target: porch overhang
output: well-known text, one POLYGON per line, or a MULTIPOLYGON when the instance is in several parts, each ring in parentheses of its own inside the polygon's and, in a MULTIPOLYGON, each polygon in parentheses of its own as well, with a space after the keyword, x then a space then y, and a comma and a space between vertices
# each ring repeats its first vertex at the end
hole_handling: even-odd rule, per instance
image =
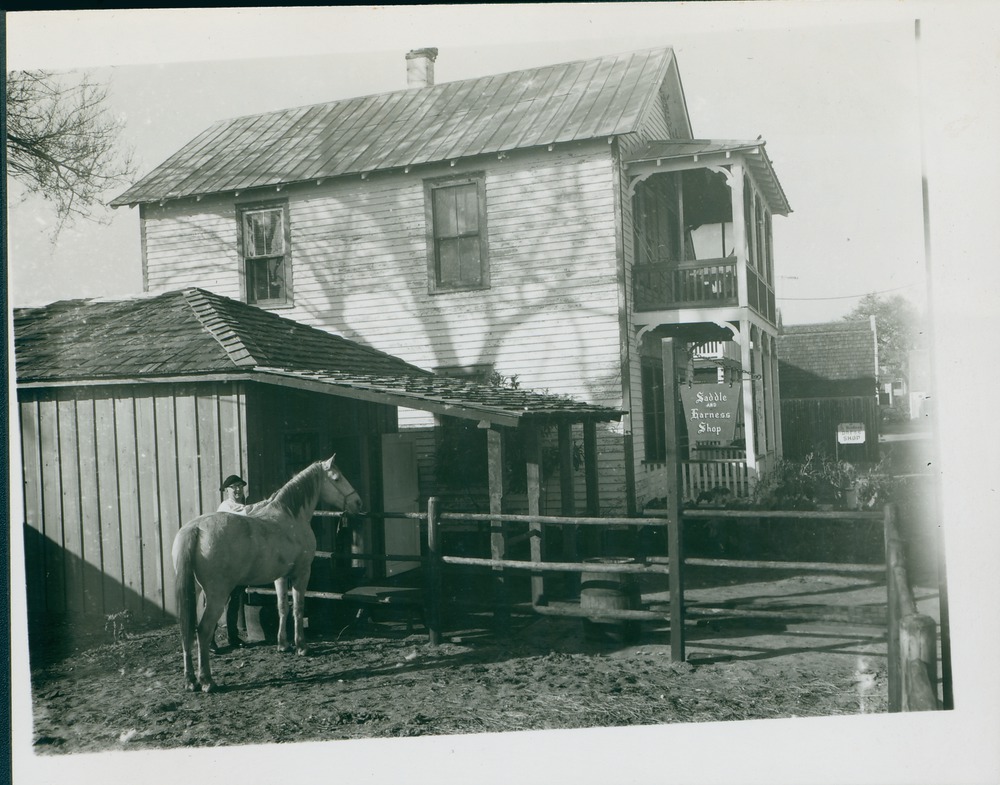
POLYGON ((414 409, 501 426, 515 427, 524 422, 562 424, 618 421, 624 415, 621 410, 587 403, 564 397, 527 390, 503 388, 435 375, 407 377, 369 377, 347 376, 338 373, 268 368, 257 368, 252 376, 255 380, 414 409))
POLYGON ((17 382, 21 389, 214 382, 257 382, 393 406, 408 408, 475 421, 493 426, 516 427, 523 423, 546 424, 592 423, 618 421, 624 415, 621 410, 529 390, 497 388, 486 385, 429 374, 425 376, 376 376, 258 366, 226 373, 196 373, 179 375, 98 377, 67 379, 24 378, 17 382))
POLYGON ((773 214, 788 215, 792 210, 765 149, 765 140, 758 139, 751 141, 704 140, 655 140, 623 157, 629 177, 648 176, 659 171, 665 172, 698 167, 723 166, 733 163, 734 157, 744 162, 764 195, 773 214))
POLYGON ((634 313, 633 324, 640 336, 663 327, 665 335, 691 341, 732 340, 739 342, 740 325, 745 322, 768 334, 777 335, 776 327, 751 309, 744 307, 728 307, 724 308, 659 310, 634 313), (725 336, 727 330, 731 333, 725 336))

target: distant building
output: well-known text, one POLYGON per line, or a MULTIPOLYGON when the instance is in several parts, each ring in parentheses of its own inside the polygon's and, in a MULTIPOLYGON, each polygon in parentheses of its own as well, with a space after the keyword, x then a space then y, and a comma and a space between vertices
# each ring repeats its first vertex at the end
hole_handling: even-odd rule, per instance
POLYGON ((792 326, 785 325, 778 337, 779 370, 783 445, 785 458, 800 459, 811 453, 852 461, 878 461, 879 410, 878 405, 878 365, 875 323, 873 319, 792 326), (864 430, 864 442, 856 442, 856 433, 859 424, 864 430))

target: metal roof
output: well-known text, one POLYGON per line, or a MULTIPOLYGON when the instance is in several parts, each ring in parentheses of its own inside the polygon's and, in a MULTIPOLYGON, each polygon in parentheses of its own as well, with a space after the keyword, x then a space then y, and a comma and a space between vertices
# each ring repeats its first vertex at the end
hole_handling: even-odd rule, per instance
POLYGON ((74 300, 14 310, 15 360, 18 385, 40 387, 73 385, 244 379, 307 389, 512 426, 524 417, 578 422, 618 420, 621 411, 531 390, 510 389, 440 376, 394 356, 244 303, 196 288, 124 300, 74 300))
POLYGON ((651 141, 644 146, 632 152, 623 159, 630 166, 634 164, 683 159, 696 160, 713 156, 739 154, 744 159, 767 200, 773 213, 787 215, 792 211, 782 187, 774 171, 773 165, 765 150, 765 141, 761 139, 749 141, 721 140, 661 140, 651 141))
POLYGON ((361 97, 220 121, 206 130, 110 203, 117 206, 308 181, 559 143, 620 135, 636 131, 645 111, 664 81, 674 57, 671 48, 660 48, 361 97))

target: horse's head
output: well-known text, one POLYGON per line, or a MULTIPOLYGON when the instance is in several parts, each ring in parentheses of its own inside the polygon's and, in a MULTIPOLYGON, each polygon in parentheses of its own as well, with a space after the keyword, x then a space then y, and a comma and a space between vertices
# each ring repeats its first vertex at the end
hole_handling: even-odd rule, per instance
POLYGON ((339 509, 349 514, 359 514, 362 509, 362 501, 360 496, 335 464, 335 454, 321 464, 324 479, 321 489, 321 499, 325 504, 339 509))

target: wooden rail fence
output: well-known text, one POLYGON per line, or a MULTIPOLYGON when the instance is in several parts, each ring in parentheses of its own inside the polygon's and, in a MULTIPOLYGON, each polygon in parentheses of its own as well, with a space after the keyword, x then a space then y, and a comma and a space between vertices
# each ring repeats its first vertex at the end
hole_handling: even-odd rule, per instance
POLYGON ((905 562, 903 542, 899 534, 894 510, 890 507, 887 512, 884 532, 885 536, 889 623, 888 628, 889 695, 890 712, 934 710, 940 708, 936 692, 937 676, 937 646, 936 623, 933 618, 919 613, 909 582, 905 562))
MULTIPOLYGON (((531 575, 532 610, 541 615, 594 618, 594 612, 575 603, 547 601, 543 584, 545 573, 659 574, 669 576, 669 602, 649 609, 607 609, 600 612, 601 619, 634 621, 665 620, 670 624, 671 654, 675 661, 685 660, 684 619, 693 616, 719 616, 848 621, 844 613, 803 609, 742 609, 703 603, 685 606, 683 574, 685 565, 713 567, 810 571, 885 573, 887 586, 889 707, 891 712, 939 709, 936 691, 937 636, 935 619, 919 614, 906 574, 902 543, 897 527, 895 506, 889 505, 882 511, 776 511, 709 509, 682 510, 673 517, 620 518, 443 512, 439 512, 437 499, 430 498, 426 512, 384 513, 370 517, 413 520, 414 525, 426 526, 426 551, 420 555, 351 553, 350 559, 377 561, 411 561, 425 568, 425 587, 422 602, 430 644, 438 645, 442 638, 442 576, 445 566, 481 567, 495 572, 495 593, 491 603, 498 628, 504 629, 509 604, 503 577, 504 571, 528 571, 531 575), (884 564, 707 558, 685 557, 682 550, 684 520, 726 520, 737 526, 742 521, 826 521, 833 525, 845 521, 869 520, 883 522, 886 560, 884 564), (668 555, 608 563, 589 561, 545 561, 543 525, 574 527, 654 527, 666 530, 668 555), (449 528, 462 530, 471 523, 490 527, 492 558, 446 555, 442 548, 442 533, 449 528), (528 524, 529 559, 507 559, 505 523, 528 524)), ((309 592, 306 596, 351 601, 350 592, 309 592)), ((334 554, 318 551, 317 558, 330 558, 334 554)), ((340 517, 340 513, 318 513, 319 516, 340 517)))

